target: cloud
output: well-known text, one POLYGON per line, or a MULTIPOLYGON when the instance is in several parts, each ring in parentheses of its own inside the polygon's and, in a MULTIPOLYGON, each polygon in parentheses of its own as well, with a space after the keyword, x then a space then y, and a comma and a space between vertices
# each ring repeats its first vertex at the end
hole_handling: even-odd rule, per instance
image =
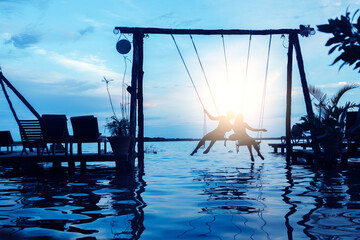
POLYGON ((143 106, 144 104, 144 108, 152 108, 158 106, 158 104, 154 103, 144 103, 143 106))
POLYGON ((342 87, 347 85, 351 85, 355 83, 351 83, 340 81, 342 82, 332 83, 320 85, 316 85, 317 87, 322 88, 337 88, 342 87))
POLYGON ((25 1, 15 0, 0 0, 0 3, 16 3, 23 2, 25 1))
POLYGON ((168 13, 161 15, 150 20, 155 24, 176 27, 182 27, 186 26, 188 27, 196 23, 201 22, 201 19, 194 19, 184 20, 180 17, 176 16, 176 13, 174 12, 168 12, 168 13))
POLYGON ((11 38, 7 40, 3 43, 6 44, 13 44, 14 47, 22 49, 28 48, 34 45, 39 42, 41 37, 39 34, 33 33, 22 33, 9 37, 11 38))
POLYGON ((95 29, 95 27, 91 26, 89 26, 85 28, 78 31, 78 33, 80 34, 80 38, 81 37, 88 34, 93 33, 95 29))
POLYGON ((34 52, 38 54, 43 55, 47 57, 51 60, 63 66, 76 71, 81 72, 92 73, 96 75, 101 78, 104 76, 111 78, 120 79, 122 78, 122 75, 113 71, 109 69, 103 64, 101 60, 94 56, 90 56, 85 60, 81 60, 70 58, 64 55, 60 54, 56 52, 48 51, 41 49, 37 47, 34 47, 34 52))

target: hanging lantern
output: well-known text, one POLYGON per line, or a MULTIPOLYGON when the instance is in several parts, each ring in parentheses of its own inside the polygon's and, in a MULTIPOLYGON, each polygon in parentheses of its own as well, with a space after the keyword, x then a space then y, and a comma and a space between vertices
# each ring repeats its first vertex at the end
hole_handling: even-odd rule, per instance
POLYGON ((126 54, 130 52, 131 48, 131 43, 126 39, 122 39, 117 42, 116 47, 117 51, 121 54, 126 54))

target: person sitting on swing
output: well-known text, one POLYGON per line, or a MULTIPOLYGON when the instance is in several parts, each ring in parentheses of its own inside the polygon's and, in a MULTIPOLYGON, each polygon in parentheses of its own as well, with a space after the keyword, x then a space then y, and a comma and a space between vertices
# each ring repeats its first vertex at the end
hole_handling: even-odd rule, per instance
POLYGON ((219 122, 217 128, 212 131, 206 134, 200 141, 194 150, 190 155, 194 155, 200 147, 204 145, 206 140, 211 140, 210 144, 207 148, 203 153, 206 154, 210 151, 211 148, 217 140, 224 140, 224 139, 226 132, 230 132, 232 128, 231 119, 234 118, 234 113, 230 111, 228 112, 226 116, 216 116, 216 117, 209 114, 206 109, 204 109, 204 113, 208 116, 210 120, 218 120, 219 122))
POLYGON ((264 158, 260 152, 259 146, 257 142, 251 137, 246 133, 246 129, 248 129, 252 131, 260 131, 267 132, 267 130, 265 129, 257 129, 250 127, 247 123, 243 121, 243 115, 239 113, 236 117, 235 122, 233 127, 234 133, 235 134, 230 135, 229 139, 232 140, 237 140, 237 146, 243 145, 247 146, 250 153, 251 159, 251 161, 255 161, 252 152, 252 145, 257 152, 259 157, 263 160, 264 160, 264 158))

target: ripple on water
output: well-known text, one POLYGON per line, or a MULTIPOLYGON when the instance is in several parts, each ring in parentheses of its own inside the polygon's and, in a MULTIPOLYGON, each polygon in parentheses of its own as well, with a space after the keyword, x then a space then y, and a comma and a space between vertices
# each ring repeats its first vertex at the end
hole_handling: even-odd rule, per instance
POLYGON ((268 153, 272 150, 263 142, 260 148, 266 158, 263 162, 256 157, 255 162, 251 162, 246 147, 241 147, 238 155, 234 150, 234 145, 229 143, 226 147, 221 143, 216 143, 209 154, 205 155, 200 152, 191 158, 189 154, 196 145, 196 142, 165 142, 156 144, 157 154, 145 154, 145 175, 140 178, 137 171, 117 175, 112 164, 100 163, 90 163, 85 174, 81 174, 79 165, 74 174, 68 174, 65 170, 58 174, 48 167, 38 176, 28 176, 0 178, 0 239, 24 239, 28 238, 49 239, 80 239, 84 238, 109 239, 236 239, 325 239, 333 237, 339 239, 356 239, 360 226, 360 215, 359 168, 353 168, 343 171, 316 170, 315 168, 298 165, 287 166, 284 155, 268 153))

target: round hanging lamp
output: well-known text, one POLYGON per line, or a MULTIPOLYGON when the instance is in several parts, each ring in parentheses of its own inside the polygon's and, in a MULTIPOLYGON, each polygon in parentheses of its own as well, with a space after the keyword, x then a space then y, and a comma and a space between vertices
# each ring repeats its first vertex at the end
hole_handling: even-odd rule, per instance
POLYGON ((117 42, 116 47, 117 51, 121 54, 126 54, 130 52, 131 48, 131 43, 126 39, 122 39, 117 42))

